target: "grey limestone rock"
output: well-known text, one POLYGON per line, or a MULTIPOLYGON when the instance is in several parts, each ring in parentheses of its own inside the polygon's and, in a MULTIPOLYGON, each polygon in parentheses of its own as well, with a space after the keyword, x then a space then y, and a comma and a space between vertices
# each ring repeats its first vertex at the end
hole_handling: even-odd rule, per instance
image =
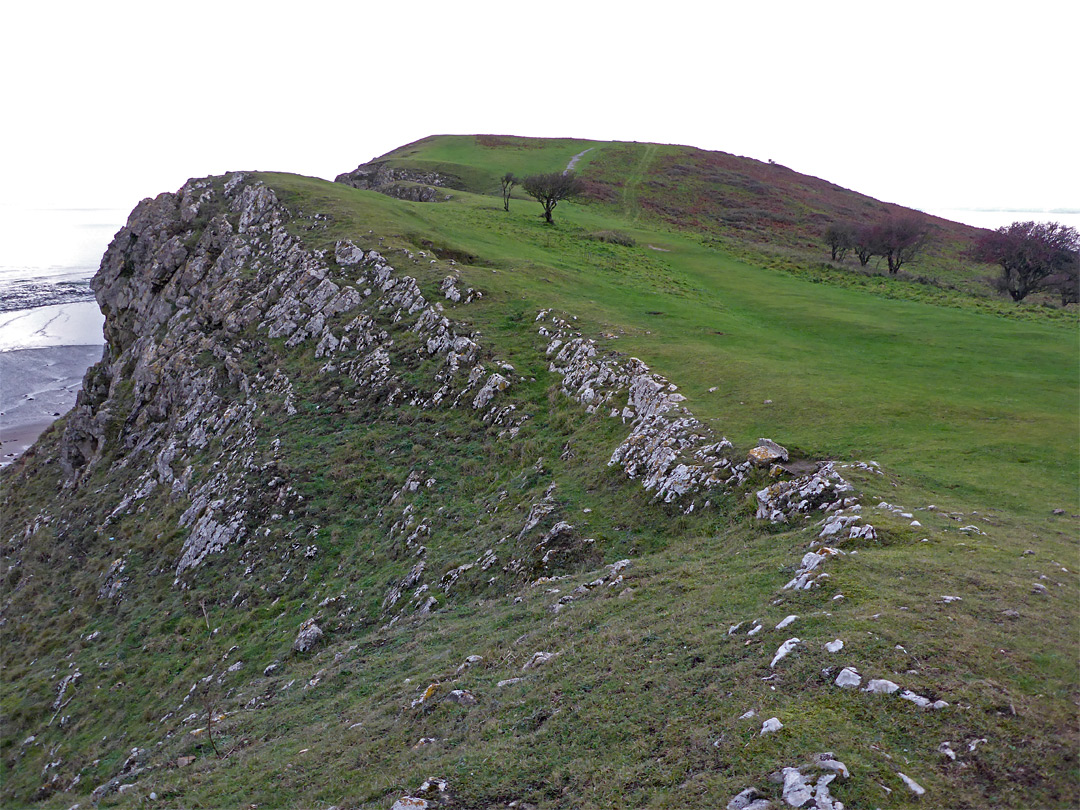
POLYGON ((894 682, 884 679, 872 679, 862 691, 874 694, 893 694, 901 688, 894 682))
POLYGON ((861 677, 855 669, 851 667, 844 667, 835 680, 835 685, 842 688, 857 688, 861 683, 861 677))
POLYGON ((314 618, 309 618, 302 623, 297 636, 293 644, 293 650, 300 653, 307 652, 313 648, 323 636, 323 632, 316 623, 314 618))

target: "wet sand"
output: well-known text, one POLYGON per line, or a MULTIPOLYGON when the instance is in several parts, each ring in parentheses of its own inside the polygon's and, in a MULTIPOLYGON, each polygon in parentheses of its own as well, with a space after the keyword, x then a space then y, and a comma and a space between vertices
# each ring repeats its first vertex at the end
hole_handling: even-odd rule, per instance
POLYGON ((6 466, 26 450, 53 421, 73 406, 87 368, 101 359, 102 345, 81 345, 23 349, 0 352, 0 467, 6 466))

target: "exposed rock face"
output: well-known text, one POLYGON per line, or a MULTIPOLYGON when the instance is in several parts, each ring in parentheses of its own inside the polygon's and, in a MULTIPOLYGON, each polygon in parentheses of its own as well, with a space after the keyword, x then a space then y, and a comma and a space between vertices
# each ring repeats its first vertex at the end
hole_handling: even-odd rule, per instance
MULTIPOLYGON (((331 254, 307 248, 287 227, 298 216, 284 207, 269 188, 238 173, 227 179, 191 181, 178 192, 141 202, 108 249, 92 285, 106 317, 106 350, 102 362, 91 370, 63 435, 59 458, 69 487, 78 487, 96 467, 107 445, 120 455, 119 467, 144 468, 109 519, 138 510, 141 502, 159 487, 187 505, 178 521, 188 532, 175 568, 178 576, 255 532, 269 533, 268 523, 297 504, 297 492, 279 472, 276 447, 259 450, 258 418, 269 408, 296 414, 298 404, 292 381, 281 369, 252 372, 247 353, 259 354, 268 340, 284 340, 285 349, 312 347, 324 374, 344 376, 390 407, 399 399, 424 407, 469 405, 488 422, 513 430, 523 417, 498 404, 512 380, 485 367, 477 341, 445 316, 441 304, 428 302, 415 279, 398 272, 383 256, 343 240, 331 254), (418 336, 421 356, 446 359, 426 384, 406 383, 398 369, 399 353, 387 324, 418 336), (194 463, 194 457, 213 447, 218 462, 207 469, 194 463)), ((108 595, 115 597, 121 584, 113 584, 108 595)))
POLYGON ((450 199, 450 195, 440 189, 457 187, 459 182, 456 178, 436 172, 424 172, 392 167, 383 162, 376 162, 361 165, 353 171, 338 175, 334 181, 356 188, 374 190, 387 195, 416 202, 438 202, 450 199))
MULTIPOLYGON (((588 413, 603 413, 631 424, 631 433, 612 453, 608 466, 620 465, 630 478, 640 478, 646 490, 655 492, 655 499, 668 503, 679 501, 689 513, 699 504, 694 498, 715 487, 733 487, 743 483, 750 462, 734 465, 726 455, 733 445, 725 438, 718 437, 681 404, 686 399, 668 379, 652 372, 641 360, 598 351, 596 342, 575 333, 565 319, 552 315, 548 325, 540 326, 540 334, 548 340, 547 354, 551 359, 549 370, 562 376, 562 392, 583 404, 588 413)), ((548 311, 541 311, 536 321, 548 320, 548 311)))

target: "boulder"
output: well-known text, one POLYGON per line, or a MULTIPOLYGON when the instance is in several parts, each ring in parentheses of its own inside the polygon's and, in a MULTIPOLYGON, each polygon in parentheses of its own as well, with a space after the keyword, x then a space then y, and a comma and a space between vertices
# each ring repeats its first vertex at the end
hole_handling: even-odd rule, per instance
POLYGON ((787 462, 789 458, 788 450, 780 445, 767 438, 759 438, 758 443, 748 454, 748 460, 755 465, 764 467, 781 462, 787 462))
POLYGON ((323 631, 317 625, 314 618, 310 618, 301 624, 298 634, 293 644, 293 651, 303 653, 312 649, 324 635, 323 631))

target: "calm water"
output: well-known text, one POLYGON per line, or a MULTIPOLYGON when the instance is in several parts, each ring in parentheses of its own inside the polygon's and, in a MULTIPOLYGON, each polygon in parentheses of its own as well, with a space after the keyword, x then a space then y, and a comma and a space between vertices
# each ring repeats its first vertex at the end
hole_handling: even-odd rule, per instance
POLYGON ((127 218, 127 212, 114 208, 41 208, 32 211, 4 204, 0 209, 0 313, 62 303, 93 300, 89 283, 112 238, 127 218))
POLYGON ((1012 211, 926 208, 925 212, 954 221, 982 228, 995 229, 1018 221, 1057 222, 1074 228, 1080 231, 1080 210, 1063 213, 1055 213, 1043 211, 1020 210, 1012 211))
POLYGON ((112 237, 125 221, 128 212, 120 209, 23 209, 0 205, 0 351, 22 348, 100 343, 102 318, 96 309, 89 284, 112 237))

